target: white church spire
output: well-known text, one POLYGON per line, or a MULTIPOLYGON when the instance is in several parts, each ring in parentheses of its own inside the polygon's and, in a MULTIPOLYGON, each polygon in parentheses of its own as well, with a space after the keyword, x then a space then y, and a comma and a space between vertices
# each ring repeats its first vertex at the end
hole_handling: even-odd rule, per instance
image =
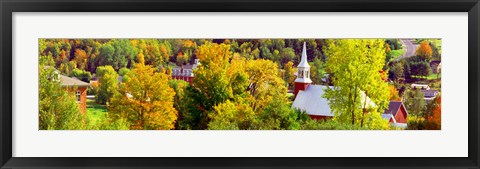
POLYGON ((301 61, 297 67, 308 67, 308 68, 310 67, 307 60, 306 46, 306 42, 304 42, 302 52, 301 61))
POLYGON ((302 53, 301 60, 298 66, 297 67, 298 70, 297 75, 295 82, 304 83, 312 83, 311 79, 310 78, 310 67, 307 60, 306 46, 306 42, 304 42, 302 53))

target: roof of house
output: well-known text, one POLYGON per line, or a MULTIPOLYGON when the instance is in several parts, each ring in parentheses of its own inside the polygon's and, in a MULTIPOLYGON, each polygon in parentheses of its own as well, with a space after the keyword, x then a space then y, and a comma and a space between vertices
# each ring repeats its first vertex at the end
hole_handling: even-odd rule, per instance
POLYGON ((396 121, 393 115, 391 114, 381 114, 382 118, 389 121, 391 118, 393 121, 393 123, 396 123, 396 121))
POLYGON ((194 76, 193 71, 195 69, 198 67, 199 63, 198 62, 194 64, 181 65, 183 66, 179 67, 174 67, 172 70, 172 75, 175 76, 187 76, 192 77, 194 76))
POLYGON ((183 70, 189 70, 196 69, 198 66, 198 64, 185 64, 187 65, 177 66, 172 69, 182 69, 183 67, 183 70))
POLYGON ((327 116, 334 116, 328 104, 328 100, 327 99, 322 97, 324 93, 324 89, 328 88, 326 86, 316 85, 309 85, 305 91, 299 91, 292 105, 292 108, 296 108, 301 110, 306 111, 306 113, 310 115, 327 116))
POLYGON ((410 85, 413 87, 429 87, 429 85, 427 84, 416 84, 414 83, 410 85))
POLYGON ((406 128, 407 127, 407 123, 393 123, 392 125, 399 128, 406 128))
POLYGON ((73 86, 80 87, 89 87, 90 85, 91 84, 82 81, 76 78, 72 78, 64 75, 60 75, 60 82, 62 87, 75 87, 73 86))
MULTIPOLYGON (((392 114, 393 116, 397 116, 396 115, 398 111, 401 107, 403 104, 403 102, 399 101, 390 101, 388 108, 384 113, 385 114, 392 114)), ((406 113, 408 114, 408 113, 405 108, 406 113)))
POLYGON ((435 97, 438 93, 438 91, 436 90, 421 90, 421 92, 425 95, 423 96, 428 98, 431 97, 435 97))
POLYGON ((440 64, 442 62, 439 60, 433 60, 429 63, 432 64, 440 64))

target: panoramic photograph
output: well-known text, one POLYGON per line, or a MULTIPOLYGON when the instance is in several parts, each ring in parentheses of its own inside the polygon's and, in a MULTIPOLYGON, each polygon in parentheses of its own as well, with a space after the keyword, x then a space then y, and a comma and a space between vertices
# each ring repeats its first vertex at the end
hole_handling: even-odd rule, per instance
POLYGON ((441 130, 441 58, 442 40, 419 38, 391 39, 350 39, 38 39, 39 130, 441 130))

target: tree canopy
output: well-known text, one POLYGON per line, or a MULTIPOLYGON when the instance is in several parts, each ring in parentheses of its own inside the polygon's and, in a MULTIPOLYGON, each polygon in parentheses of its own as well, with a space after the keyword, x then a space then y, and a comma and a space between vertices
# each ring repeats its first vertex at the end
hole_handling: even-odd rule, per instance
MULTIPOLYGON (((382 78, 381 71, 384 63, 385 57, 384 41, 377 39, 335 39, 326 41, 327 45, 324 50, 325 53, 328 58, 327 63, 327 68, 333 75, 332 81, 335 86, 327 89, 324 96, 329 100, 329 104, 332 110, 336 115, 335 119, 353 124, 362 124, 367 114, 374 116, 371 120, 381 119, 380 114, 388 104, 389 100, 389 93, 386 82, 382 78), (372 100, 375 106, 369 106, 367 98, 372 100)), ((383 120, 377 120, 379 123, 383 120)))
POLYGON ((177 111, 174 107, 174 100, 175 92, 168 84, 169 76, 162 72, 156 72, 156 70, 150 66, 141 64, 135 64, 131 72, 128 72, 125 76, 129 77, 126 81, 121 84, 119 90, 112 99, 112 103, 108 108, 119 117, 127 119, 130 124, 130 129, 164 130, 173 129, 177 118, 177 111))

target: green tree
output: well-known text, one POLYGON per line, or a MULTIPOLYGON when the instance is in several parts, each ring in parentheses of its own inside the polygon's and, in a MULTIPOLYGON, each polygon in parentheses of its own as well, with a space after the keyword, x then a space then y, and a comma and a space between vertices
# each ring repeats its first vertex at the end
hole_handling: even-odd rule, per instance
POLYGON ((264 110, 260 112, 257 118, 256 123, 255 129, 268 130, 291 130, 300 129, 300 125, 297 114, 293 108, 292 110, 286 100, 281 97, 275 97, 269 102, 264 110))
POLYGON ((427 114, 425 112, 426 107, 426 103, 424 99, 424 95, 421 91, 420 89, 414 89, 410 90, 407 90, 403 98, 405 106, 409 113, 415 116, 419 116, 426 117, 427 114))
POLYGON ((225 101, 230 98, 232 98, 232 91, 230 87, 229 81, 229 77, 227 75, 227 69, 229 66, 229 61, 232 55, 229 45, 212 43, 207 42, 203 45, 198 47, 196 54, 197 58, 199 58, 201 63, 194 72, 195 76, 192 83, 193 83, 194 88, 200 96, 198 101, 200 109, 203 109, 208 111, 212 110, 214 106, 225 101))
POLYGON ((162 73, 158 73, 155 68, 141 64, 135 64, 131 72, 127 73, 125 76, 129 77, 120 87, 119 92, 116 93, 112 99, 112 103, 109 107, 109 111, 118 116, 127 119, 130 124, 130 129, 141 130, 168 130, 174 128, 177 117, 177 112, 174 107, 174 100, 175 92, 168 84, 169 75, 162 73))
POLYGON ((422 76, 429 76, 431 73, 432 72, 431 69, 429 62, 423 61, 414 62, 416 61, 411 61, 407 64, 409 64, 411 75, 422 76))
POLYGON ((281 64, 282 64, 282 65, 294 60, 296 56, 295 52, 294 52, 293 48, 283 48, 280 53, 280 57, 279 60, 276 61, 281 64))
POLYGON ((77 65, 75 61, 70 61, 67 63, 61 63, 59 67, 59 69, 62 73, 67 75, 70 76, 74 69, 77 69, 77 65))
POLYGON ((178 112, 178 117, 176 125, 176 129, 187 130, 196 129, 200 128, 199 124, 202 117, 202 112, 195 108, 194 101, 191 92, 191 86, 186 82, 182 80, 177 80, 173 79, 168 81, 169 86, 175 91, 174 103, 174 107, 178 112))
POLYGON ((392 65, 389 70, 389 79, 393 80, 398 82, 399 80, 403 79, 405 73, 404 71, 404 67, 403 62, 394 62, 390 65, 392 65))
POLYGON ((39 130, 65 130, 84 129, 84 117, 81 113, 74 94, 69 92, 65 89, 61 87, 60 82, 60 77, 58 72, 52 67, 45 67, 40 64, 39 71, 39 130))
POLYGON ((250 128, 255 119, 255 113, 249 105, 245 103, 241 100, 236 102, 228 100, 227 101, 216 106, 215 106, 213 111, 209 113, 209 117, 212 119, 208 125, 208 129, 215 130, 245 130, 250 128))
POLYGON ((432 49, 432 59, 435 60, 441 60, 441 48, 440 44, 437 48, 437 43, 441 43, 442 42, 432 41, 434 42, 430 42, 430 46, 432 49))
POLYGON ((46 55, 46 53, 44 53, 47 48, 47 40, 45 39, 40 39, 38 40, 39 46, 38 51, 39 49, 39 55, 46 55))
POLYGON ((324 75, 324 69, 322 61, 318 58, 315 58, 311 65, 311 70, 310 68, 311 75, 311 79, 314 84, 323 84, 322 79, 324 75))
POLYGON ((96 97, 96 101, 101 104, 105 104, 108 103, 118 89, 118 74, 117 74, 112 66, 99 66, 96 71, 96 75, 98 79, 99 86, 98 91, 96 97))
POLYGON ((126 39, 115 39, 111 41, 112 45, 115 48, 114 53, 110 63, 115 68, 113 69, 118 70, 123 67, 132 67, 134 62, 134 60, 138 54, 138 51, 134 50, 134 48, 131 44, 130 40, 126 39))
POLYGON ((98 61, 98 65, 102 66, 107 65, 113 65, 114 61, 113 63, 115 52, 115 48, 109 43, 105 43, 107 44, 104 44, 100 47, 99 52, 98 61))
POLYGON ((252 52, 253 44, 250 42, 244 42, 246 43, 242 43, 240 46, 241 55, 246 58, 250 60, 250 59, 254 59, 255 58, 252 54, 252 52))
POLYGON ((272 59, 272 52, 267 48, 269 47, 263 46, 260 47, 261 54, 261 58, 266 59, 272 59))
POLYGON ((79 78, 78 79, 83 81, 89 83, 92 77, 91 73, 87 71, 78 69, 73 69, 73 70, 71 74, 72 78, 73 77, 79 78))
POLYGON ((39 59, 39 65, 54 67, 55 65, 55 64, 54 60, 52 56, 40 56, 39 59))
POLYGON ((124 67, 120 69, 119 69, 118 73, 120 76, 124 76, 131 71, 129 70, 131 69, 129 69, 125 67, 124 67))
POLYGON ((328 99, 330 107, 336 116, 335 119, 344 122, 349 122, 352 124, 362 125, 366 117, 377 117, 375 118, 368 118, 367 123, 374 123, 376 119, 381 119, 380 114, 388 104, 389 95, 388 84, 383 81, 382 76, 379 72, 382 70, 385 59, 384 41, 377 39, 341 39, 337 40, 327 40, 327 46, 324 47, 324 51, 328 58, 327 63, 327 67, 333 75, 332 81, 334 86, 326 90, 324 97, 328 99), (367 98, 369 98, 377 106, 373 106, 367 98))

